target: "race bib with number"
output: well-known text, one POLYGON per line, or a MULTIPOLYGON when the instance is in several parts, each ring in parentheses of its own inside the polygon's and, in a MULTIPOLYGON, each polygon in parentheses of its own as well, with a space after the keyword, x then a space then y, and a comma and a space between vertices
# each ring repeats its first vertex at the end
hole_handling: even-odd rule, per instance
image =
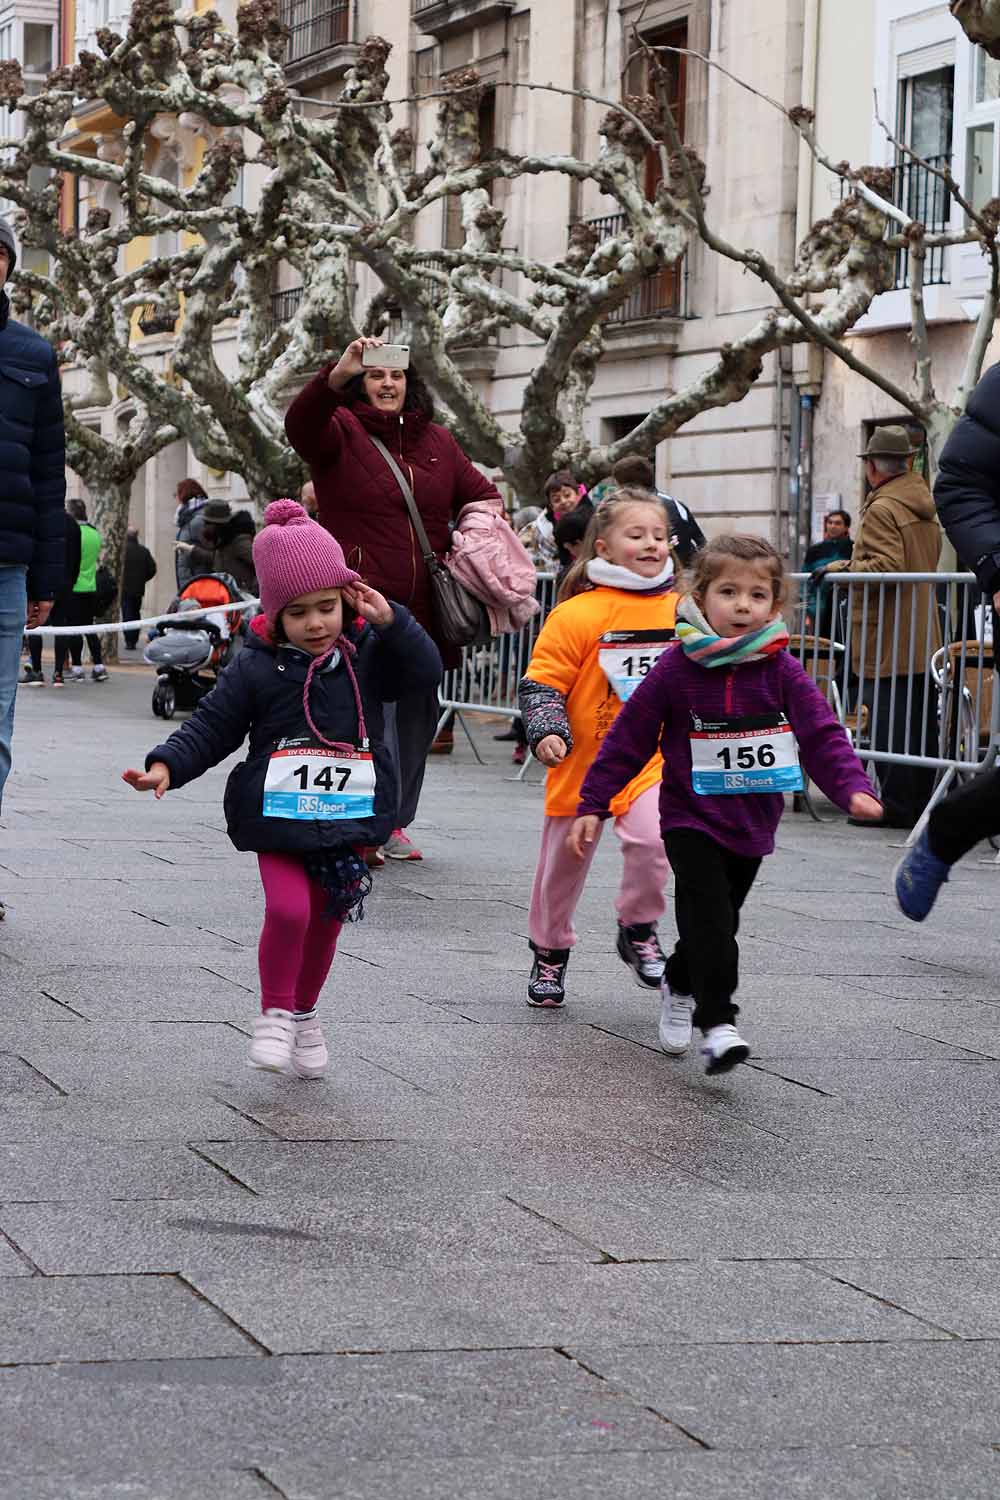
POLYGON ((319 746, 312 741, 281 743, 269 760, 265 777, 262 812, 265 817, 314 821, 365 819, 374 815, 375 773, 373 758, 367 750, 355 749, 348 752, 319 746))
POLYGON ((666 648, 675 637, 673 629, 607 632, 600 637, 598 645, 598 660, 611 686, 621 701, 626 702, 636 688, 650 672, 666 648))
POLYGON ((708 722, 693 717, 690 739, 693 788, 701 796, 802 791, 803 783, 795 737, 786 716, 779 714, 708 722))

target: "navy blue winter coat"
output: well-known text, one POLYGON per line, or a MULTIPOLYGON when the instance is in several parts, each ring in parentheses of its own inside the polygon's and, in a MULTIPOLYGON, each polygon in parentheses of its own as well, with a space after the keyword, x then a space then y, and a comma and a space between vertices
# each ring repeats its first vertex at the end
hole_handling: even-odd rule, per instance
POLYGON ((46 601, 54 599, 64 583, 65 525, 65 446, 62 399, 55 351, 37 332, 11 319, 7 295, 0 292, 0 563, 27 565, 27 591, 29 600, 46 601))
MULTIPOLYGON (((249 733, 248 757, 229 776, 225 797, 228 836, 239 850, 304 854, 330 847, 379 845, 393 830, 399 793, 392 758, 385 742, 383 704, 436 686, 442 675, 441 657, 434 643, 405 607, 394 603, 395 620, 386 628, 350 627, 345 633, 357 648, 351 662, 359 685, 376 776, 373 817, 358 820, 308 821, 262 816, 263 788, 268 762, 280 740, 311 736, 302 703, 310 656, 286 645, 276 647, 251 630, 245 645, 186 722, 146 757, 146 769, 159 760, 169 766, 172 788, 181 787, 236 751, 249 733)), ((342 660, 314 675, 308 700, 313 721, 327 740, 358 743, 358 718, 353 688, 342 660)))
POLYGON ((941 455, 934 493, 939 518, 963 565, 976 573, 984 593, 993 594, 1000 590, 1000 365, 994 365, 979 381, 969 399, 966 410, 948 438, 941 455))

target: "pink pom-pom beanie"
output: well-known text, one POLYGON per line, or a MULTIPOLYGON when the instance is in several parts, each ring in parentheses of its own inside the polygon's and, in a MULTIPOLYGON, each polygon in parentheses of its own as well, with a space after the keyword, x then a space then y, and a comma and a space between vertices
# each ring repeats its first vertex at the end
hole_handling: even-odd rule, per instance
POLYGON ((347 566, 341 546, 327 530, 311 519, 299 503, 287 498, 272 502, 265 511, 263 528, 253 542, 253 560, 258 582, 262 611, 272 626, 283 608, 297 597, 325 589, 339 588, 360 581, 360 575, 347 566))

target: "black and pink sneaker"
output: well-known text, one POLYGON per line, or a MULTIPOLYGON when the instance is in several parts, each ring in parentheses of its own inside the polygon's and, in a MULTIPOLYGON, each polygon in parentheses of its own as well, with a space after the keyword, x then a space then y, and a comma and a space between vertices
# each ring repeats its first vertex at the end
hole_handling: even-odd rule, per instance
POLYGON ((535 1007, 558 1008, 565 1004, 564 980, 570 954, 569 949, 544 949, 531 944, 535 956, 528 984, 527 1003, 535 1007))
POLYGON ((659 943, 656 927, 653 923, 626 925, 619 923, 617 942, 617 952, 622 959, 632 970, 639 987, 658 990, 663 980, 666 964, 666 960, 659 943))

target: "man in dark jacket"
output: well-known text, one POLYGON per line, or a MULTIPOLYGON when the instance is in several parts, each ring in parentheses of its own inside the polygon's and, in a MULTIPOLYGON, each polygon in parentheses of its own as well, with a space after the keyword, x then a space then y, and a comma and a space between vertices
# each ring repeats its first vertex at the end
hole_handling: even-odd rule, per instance
POLYGON ((674 497, 656 488, 653 465, 648 458, 640 455, 628 455, 613 465, 612 476, 618 485, 637 486, 650 490, 659 498, 667 513, 672 548, 682 567, 688 567, 695 553, 704 545, 706 538, 690 510, 674 497))
MULTIPOLYGON (((144 593, 146 585, 157 573, 157 564, 149 549, 140 542, 137 527, 129 527, 127 532, 122 589, 122 619, 126 621, 141 618, 144 593)), ((126 648, 136 650, 139 638, 139 631, 125 631, 124 637, 126 648)))
MULTIPOLYGON (((993 651, 1000 641, 997 616, 1000 605, 1000 365, 994 365, 980 380, 969 399, 966 411, 951 433, 942 452, 934 492, 938 516, 963 566, 974 571, 984 594, 993 597, 993 651)), ((902 910, 911 920, 922 921, 932 909, 941 885, 948 881, 951 867, 983 839, 1000 834, 1000 771, 992 770, 978 774, 934 807, 925 828, 896 871, 896 894, 902 910)))
MULTIPOLYGON (((10 769, 15 697, 20 667, 20 648, 24 629, 44 625, 63 580, 64 546, 65 453, 63 411, 55 350, 37 333, 11 319, 7 294, 0 293, 0 564, 0 798, 10 769)), ((10 227, 0 219, 0 282, 5 282, 16 262, 16 244, 10 227)))
POLYGON ((228 501, 221 499, 210 499, 202 511, 202 536, 189 555, 193 575, 211 572, 229 574, 241 590, 256 595, 257 582, 252 553, 256 527, 251 513, 243 509, 234 513, 228 501))

